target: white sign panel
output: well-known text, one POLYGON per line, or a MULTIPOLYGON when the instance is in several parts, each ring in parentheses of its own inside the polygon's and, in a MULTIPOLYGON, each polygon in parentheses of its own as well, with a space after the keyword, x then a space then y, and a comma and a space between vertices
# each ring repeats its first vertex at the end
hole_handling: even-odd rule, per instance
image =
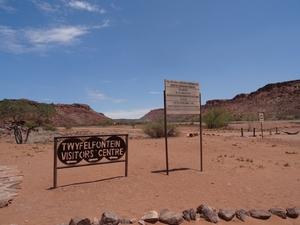
POLYGON ((199 83, 182 81, 170 80, 165 80, 166 109, 165 109, 167 114, 200 114, 200 102, 199 95, 200 91, 199 87, 199 83))
POLYGON ((264 113, 260 112, 262 113, 259 113, 259 121, 262 122, 264 121, 264 113))

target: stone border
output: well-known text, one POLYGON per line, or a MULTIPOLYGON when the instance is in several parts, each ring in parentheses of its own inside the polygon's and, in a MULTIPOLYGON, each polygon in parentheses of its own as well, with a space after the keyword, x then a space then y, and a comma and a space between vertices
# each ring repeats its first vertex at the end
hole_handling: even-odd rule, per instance
MULTIPOLYGON (((138 225, 146 225, 146 223, 154 224, 158 221, 165 224, 174 225, 178 225, 184 221, 198 221, 202 218, 209 222, 214 223, 218 223, 220 219, 227 221, 231 221, 235 217, 240 220, 244 222, 246 219, 246 217, 251 217, 257 219, 264 220, 268 220, 273 214, 283 219, 290 218, 295 219, 299 217, 300 213, 300 208, 292 207, 294 208, 286 208, 286 210, 279 208, 274 208, 269 210, 257 209, 253 209, 249 211, 242 210, 226 209, 219 209, 219 213, 216 213, 216 209, 212 207, 203 205, 198 206, 196 212, 193 208, 185 210, 181 213, 176 212, 172 212, 167 209, 163 209, 159 214, 154 210, 144 213, 140 220, 138 220, 138 225), (197 218, 196 214, 200 214, 201 215, 197 218)), ((130 224, 134 224, 137 220, 136 218, 132 219, 121 219, 114 213, 109 211, 105 211, 102 215, 100 222, 96 217, 91 222, 88 218, 81 216, 76 216, 70 219, 69 225, 107 225, 130 224)), ((65 223, 61 223, 60 225, 68 225, 65 223)))

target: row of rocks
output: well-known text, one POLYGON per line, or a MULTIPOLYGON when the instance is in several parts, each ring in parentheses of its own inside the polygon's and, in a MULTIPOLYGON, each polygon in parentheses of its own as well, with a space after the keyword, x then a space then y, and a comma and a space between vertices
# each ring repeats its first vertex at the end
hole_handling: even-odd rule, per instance
MULTIPOLYGON (((185 210, 181 213, 169 211, 168 209, 163 209, 158 215, 158 212, 153 210, 143 214, 140 220, 134 219, 121 219, 115 214, 113 212, 107 211, 103 213, 100 221, 95 217, 92 222, 87 217, 77 216, 71 218, 69 225, 107 225, 130 224, 134 224, 137 220, 139 225, 144 225, 147 223, 153 224, 159 221, 160 222, 166 224, 173 225, 177 225, 181 224, 184 220, 189 221, 198 221, 202 218, 209 222, 214 223, 218 223, 220 219, 227 221, 231 221, 235 217, 241 221, 245 222, 247 216, 257 219, 264 220, 270 219, 271 215, 275 215, 285 220, 287 217, 295 219, 299 217, 300 213, 300 208, 295 208, 297 207, 283 209, 279 208, 273 208, 269 210, 258 209, 254 209, 247 211, 243 209, 239 210, 229 209, 219 209, 218 214, 215 208, 201 204, 195 211, 193 208, 185 210), (197 218, 197 212, 201 216, 197 218)), ((68 225, 64 223, 63 223, 57 225, 68 225)))

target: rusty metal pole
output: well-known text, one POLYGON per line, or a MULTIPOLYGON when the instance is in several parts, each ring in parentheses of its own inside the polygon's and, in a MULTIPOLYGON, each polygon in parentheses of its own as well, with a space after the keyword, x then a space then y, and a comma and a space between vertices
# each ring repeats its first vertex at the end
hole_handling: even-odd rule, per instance
POLYGON ((202 121, 201 106, 201 93, 199 93, 200 108, 199 121, 200 125, 199 123, 200 129, 200 170, 202 173, 203 169, 203 158, 202 143, 202 121))
POLYGON ((168 154, 168 149, 167 134, 167 120, 166 105, 166 94, 164 89, 164 120, 165 136, 165 142, 166 158, 166 171, 168 176, 169 174, 169 169, 168 154))
POLYGON ((54 168, 53 175, 53 188, 56 188, 57 186, 57 140, 58 139, 54 138, 54 163, 53 170, 54 168))

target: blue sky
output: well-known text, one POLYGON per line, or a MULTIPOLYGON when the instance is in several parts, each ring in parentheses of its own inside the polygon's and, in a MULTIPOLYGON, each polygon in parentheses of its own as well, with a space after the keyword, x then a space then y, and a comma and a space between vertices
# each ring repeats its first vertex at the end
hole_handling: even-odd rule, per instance
POLYGON ((163 108, 164 79, 199 82, 203 105, 207 100, 218 99, 230 99, 241 93, 249 93, 269 83, 300 79, 300 0, 294 0, 118 0, 114 1, 86 0, 54 0, 50 1, 34 0, 0 0, 0 76, 1 80, 0 99, 15 99, 24 98, 44 103, 67 104, 78 103, 87 104, 94 110, 102 113, 111 118, 140 118, 152 109, 163 108))

